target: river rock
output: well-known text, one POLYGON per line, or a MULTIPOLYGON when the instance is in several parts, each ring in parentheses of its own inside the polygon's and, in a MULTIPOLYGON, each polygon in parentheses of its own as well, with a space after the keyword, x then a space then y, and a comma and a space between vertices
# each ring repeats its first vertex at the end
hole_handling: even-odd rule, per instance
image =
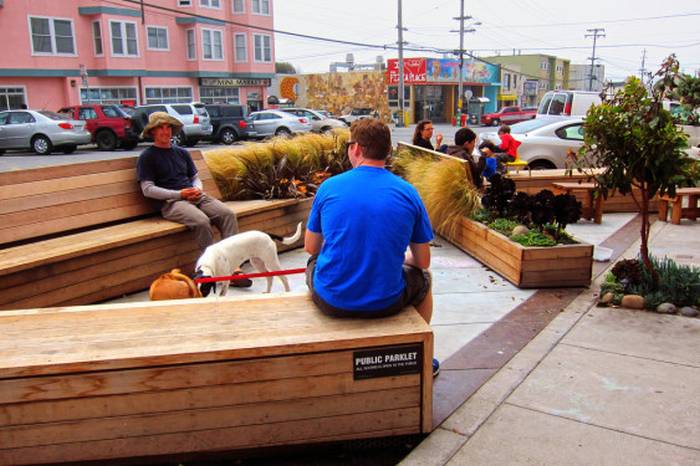
POLYGON ((600 303, 605 305, 609 305, 612 304, 614 298, 614 294, 611 292, 605 292, 600 299, 600 303))
POLYGON ((674 314, 678 311, 675 305, 671 303, 666 302, 666 303, 659 304, 656 309, 657 314, 658 313, 665 314, 674 314))
POLYGON ((521 235, 527 234, 529 232, 529 228, 523 225, 517 225, 512 231, 512 236, 521 235))
POLYGON ((638 295, 626 295, 622 298, 621 305, 622 307, 632 309, 644 309, 645 302, 643 297, 638 295))
POLYGON ((680 308, 680 314, 687 317, 697 317, 700 312, 696 309, 692 307, 688 306, 687 306, 680 308))

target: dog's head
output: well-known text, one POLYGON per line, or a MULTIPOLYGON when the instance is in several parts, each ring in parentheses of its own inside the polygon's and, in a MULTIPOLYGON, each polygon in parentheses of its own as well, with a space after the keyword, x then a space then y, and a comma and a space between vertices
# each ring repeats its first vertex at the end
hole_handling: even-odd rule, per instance
MULTIPOLYGON (((211 292, 216 293, 216 282, 207 282, 203 283, 197 283, 200 292, 203 297, 207 297, 211 292)), ((209 278, 214 276, 210 270, 205 266, 201 266, 196 269, 195 274, 193 277, 194 281, 199 278, 209 278)))

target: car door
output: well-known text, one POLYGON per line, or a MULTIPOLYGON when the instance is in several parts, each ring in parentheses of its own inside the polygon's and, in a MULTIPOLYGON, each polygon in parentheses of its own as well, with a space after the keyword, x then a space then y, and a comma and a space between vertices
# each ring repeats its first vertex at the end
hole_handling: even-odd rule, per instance
POLYGON ((29 148, 31 138, 35 131, 36 124, 36 120, 29 112, 19 111, 12 111, 9 115, 8 122, 3 128, 4 135, 7 140, 8 147, 13 148, 29 148))
POLYGON ((96 130, 99 126, 98 115, 95 109, 91 107, 80 107, 78 114, 77 119, 85 122, 85 129, 94 135, 96 130))
POLYGON ((504 108, 503 108, 501 120, 504 123, 511 124, 515 122, 517 122, 517 116, 514 112, 516 110, 512 107, 506 107, 504 108))
POLYGON ((0 149, 3 149, 9 147, 8 140, 5 135, 5 128, 8 121, 9 112, 0 112, 0 149))
POLYGON ((268 113, 259 113, 255 115, 254 125, 256 132, 259 136, 268 136, 274 134, 274 126, 275 122, 272 118, 273 115, 268 113))

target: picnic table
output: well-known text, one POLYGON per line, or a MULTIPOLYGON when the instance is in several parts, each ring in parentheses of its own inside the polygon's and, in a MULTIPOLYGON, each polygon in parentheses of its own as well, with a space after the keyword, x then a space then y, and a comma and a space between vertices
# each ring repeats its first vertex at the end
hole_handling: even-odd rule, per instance
POLYGON ((583 206, 583 210, 582 214, 583 218, 590 220, 592 219, 596 224, 600 224, 602 221, 602 215, 603 199, 601 195, 596 195, 597 183, 591 182, 554 182, 553 185, 556 190, 567 194, 571 194, 576 191, 584 191, 586 202, 583 206))

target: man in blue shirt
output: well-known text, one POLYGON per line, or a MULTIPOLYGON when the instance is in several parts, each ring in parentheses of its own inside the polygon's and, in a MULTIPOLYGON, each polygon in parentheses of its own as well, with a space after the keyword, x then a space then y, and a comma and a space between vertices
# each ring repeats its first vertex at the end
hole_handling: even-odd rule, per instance
MULTIPOLYGON (((312 292, 312 298, 323 312, 331 316, 374 318, 396 314, 409 305, 414 305, 421 316, 429 323, 432 315, 431 279, 428 270, 430 263, 430 242, 433 236, 429 219, 421 199, 413 186, 385 169, 385 162, 391 151, 391 135, 388 127, 374 118, 355 121, 351 128, 351 139, 346 146, 347 154, 354 169, 324 181, 316 194, 307 225, 304 249, 311 255, 307 269, 307 284, 312 292)), ((434 373, 438 369, 434 360, 434 373)))

